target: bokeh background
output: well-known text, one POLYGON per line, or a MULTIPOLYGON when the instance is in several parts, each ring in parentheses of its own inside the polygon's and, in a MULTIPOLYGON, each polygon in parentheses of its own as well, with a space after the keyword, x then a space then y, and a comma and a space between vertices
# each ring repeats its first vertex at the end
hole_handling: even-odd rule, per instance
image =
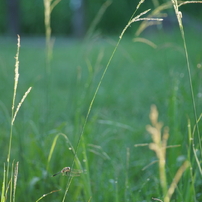
MULTIPOLYGON (((106 34, 117 34, 125 26, 135 9, 138 3, 133 0, 121 0, 116 2, 112 1, 98 0, 66 0, 60 2, 53 10, 51 17, 51 24, 53 35, 74 36, 84 36, 97 14, 103 4, 110 4, 102 18, 96 30, 106 34)), ((4 1, 2 0, 0 10, 0 35, 12 35, 21 34, 33 36, 34 35, 43 35, 45 31, 44 28, 44 6, 42 0, 29 1, 23 0, 8 0, 4 1)), ((195 24, 201 20, 202 14, 198 5, 199 4, 190 4, 181 7, 185 20, 195 24)), ((145 1, 141 8, 140 12, 150 8, 155 8, 169 1, 163 0, 158 1, 156 0, 145 1)), ((169 11, 165 11, 164 13, 170 13, 170 18, 168 21, 172 24, 174 16, 174 12, 171 8, 169 11)))

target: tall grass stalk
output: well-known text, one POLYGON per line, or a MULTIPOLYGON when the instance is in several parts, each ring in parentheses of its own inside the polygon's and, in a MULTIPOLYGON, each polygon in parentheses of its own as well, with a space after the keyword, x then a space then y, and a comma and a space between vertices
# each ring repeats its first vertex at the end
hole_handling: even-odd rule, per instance
POLYGON ((15 103, 17 90, 19 75, 19 58, 20 42, 20 37, 18 34, 17 45, 17 50, 15 60, 15 69, 14 86, 13 98, 12 102, 11 121, 10 134, 9 143, 7 159, 7 171, 6 180, 6 184, 7 186, 7 182, 9 175, 9 169, 10 161, 11 149, 12 143, 13 127, 13 122, 14 124, 13 120, 15 112, 15 103))
POLYGON ((44 0, 44 20, 45 28, 46 44, 46 68, 47 68, 46 70, 49 74, 50 72, 50 63, 52 54, 52 50, 53 42, 51 42, 51 13, 54 8, 61 0, 44 0))
POLYGON ((51 82, 50 84, 51 76, 51 61, 53 48, 54 40, 51 40, 51 15, 52 11, 54 8, 61 0, 43 0, 44 4, 44 19, 45 29, 46 47, 46 57, 45 76, 45 81, 46 85, 44 85, 45 90, 45 98, 46 106, 44 109, 44 114, 46 122, 48 122, 50 102, 49 95, 49 93, 51 89, 51 82))
POLYGON ((191 70, 190 65, 188 52, 186 42, 184 30, 182 20, 182 14, 179 10, 179 8, 182 4, 183 5, 190 3, 202 3, 201 1, 187 1, 182 3, 178 5, 178 4, 177 0, 171 0, 173 5, 178 22, 179 27, 180 29, 181 35, 183 42, 184 49, 186 61, 188 74, 190 90, 191 94, 193 109, 194 116, 195 120, 196 128, 198 136, 198 143, 200 151, 201 156, 202 158, 202 146, 200 134, 197 118, 197 112, 195 100, 194 96, 193 83, 192 85, 191 70))
MULTIPOLYGON (((88 109, 84 122, 83 126, 79 135, 78 141, 76 146, 75 149, 75 154, 76 156, 77 152, 81 139, 82 135, 83 136, 86 126, 90 113, 96 97, 106 73, 112 60, 119 45, 125 32, 130 25, 134 22, 146 20, 153 20, 162 21, 162 19, 154 18, 139 18, 143 15, 150 11, 150 9, 143 12, 135 17, 134 16, 142 3, 145 1, 143 0, 141 0, 138 4, 128 23, 125 27, 121 33, 119 37, 119 39, 111 55, 103 72, 100 79, 95 91, 92 98, 90 103, 88 109)), ((72 169, 74 166, 74 161, 76 160, 73 160, 72 165, 72 169)), ((64 195, 64 199, 65 199, 67 192, 67 190, 64 195)), ((67 185, 68 188, 71 185, 67 185)))
POLYGON ((11 175, 9 175, 10 169, 10 162, 11 154, 12 142, 13 132, 14 122, 16 118, 18 112, 22 104, 27 96, 31 90, 31 87, 26 91, 23 97, 19 103, 17 107, 15 107, 16 105, 16 99, 17 91, 19 76, 19 62, 20 42, 20 37, 18 34, 17 43, 17 50, 15 60, 15 68, 14 85, 14 89, 12 102, 11 113, 10 133, 8 149, 7 162, 7 166, 3 168, 5 172, 4 173, 1 197, 1 201, 6 201, 7 197, 8 189, 10 192, 10 201, 15 201, 15 194, 17 181, 18 169, 18 163, 17 161, 16 165, 14 169, 14 161, 12 164, 11 175), (6 176, 5 174, 6 171, 6 176))

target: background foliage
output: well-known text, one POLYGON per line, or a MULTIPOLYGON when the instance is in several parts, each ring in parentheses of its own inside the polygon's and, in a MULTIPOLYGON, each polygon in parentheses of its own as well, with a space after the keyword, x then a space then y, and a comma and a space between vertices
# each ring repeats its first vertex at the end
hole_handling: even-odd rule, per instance
MULTIPOLYGON (((112 1, 112 3, 107 10, 101 21, 99 25, 99 31, 106 33, 110 33, 114 34, 122 29, 125 25, 132 14, 138 2, 136 3, 132 0, 121 0, 117 1, 112 1)), ((42 35, 44 32, 44 8, 42 0, 29 1, 23 0, 19 0, 20 8, 20 26, 21 34, 38 35, 42 35)), ((68 35, 72 33, 72 27, 71 23, 72 17, 73 12, 70 7, 70 0, 62 0, 55 8, 52 13, 52 17, 51 23, 53 34, 68 35)), ((105 1, 106 0, 85 0, 85 18, 86 28, 88 28, 92 22, 100 8, 105 1)), ((8 22, 7 17, 7 6, 6 1, 2 1, 0 8, 0 34, 4 34, 7 33, 7 26, 6 28, 8 22)), ((199 7, 195 4, 189 4, 189 6, 183 6, 182 10, 184 14, 187 14, 198 20, 202 19, 202 12, 199 11, 199 7)), ((152 9, 161 4, 166 2, 166 0, 162 0, 158 1, 152 0, 154 1, 145 1, 141 8, 140 12, 150 8, 152 9)))

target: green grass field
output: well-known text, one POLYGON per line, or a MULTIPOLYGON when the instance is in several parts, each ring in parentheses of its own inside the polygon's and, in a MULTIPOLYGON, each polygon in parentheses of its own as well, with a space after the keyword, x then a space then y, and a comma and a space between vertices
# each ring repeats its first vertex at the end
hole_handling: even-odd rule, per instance
MULTIPOLYGON (((150 124, 149 114, 151 105, 156 104, 159 114, 159 120, 169 127, 169 134, 168 145, 179 145, 167 149, 166 160, 166 172, 168 188, 171 183, 177 171, 185 160, 189 161, 192 167, 185 170, 180 179, 171 201, 180 201, 189 202, 202 201, 201 191, 202 187, 201 175, 189 139, 188 119, 191 123, 191 131, 195 125, 192 101, 182 39, 180 35, 180 31, 176 29, 168 32, 160 31, 147 33, 144 37, 157 45, 156 50, 145 43, 132 42, 133 36, 124 36, 111 62, 98 91, 77 150, 78 161, 74 164, 75 169, 81 169, 85 171, 72 179, 65 201, 92 201, 96 202, 107 201, 121 202, 126 201, 155 201, 151 198, 163 199, 159 176, 159 171, 156 154, 148 146, 134 147, 138 144, 152 143, 152 139, 145 127, 150 124)), ((113 37, 95 37, 86 42, 65 38, 56 37, 53 52, 49 74, 46 70, 45 39, 41 38, 29 38, 21 37, 20 58, 20 74, 16 100, 17 106, 28 87, 32 86, 32 90, 25 100, 21 107, 14 123, 10 163, 19 161, 19 169, 16 192, 16 201, 35 201, 43 195, 59 189, 41 200, 59 202, 63 199, 68 183, 69 176, 61 175, 55 177, 51 176, 66 166, 71 166, 74 158, 73 149, 70 144, 76 149, 90 104, 103 72, 118 40, 118 35, 113 37), (50 159, 48 160, 51 148, 56 137, 58 138, 50 159)), ((1 134, 0 138, 1 154, 1 166, 0 179, 3 179, 3 168, 7 158, 8 150, 14 77, 14 70, 17 39, 4 38, 0 37, 0 116, 1 134)), ((198 118, 202 110, 202 45, 201 33, 197 31, 191 31, 185 27, 185 34, 188 51, 198 118)), ((194 136, 196 155, 201 159, 198 136, 194 136)), ((201 119, 198 127, 201 129, 201 119)))

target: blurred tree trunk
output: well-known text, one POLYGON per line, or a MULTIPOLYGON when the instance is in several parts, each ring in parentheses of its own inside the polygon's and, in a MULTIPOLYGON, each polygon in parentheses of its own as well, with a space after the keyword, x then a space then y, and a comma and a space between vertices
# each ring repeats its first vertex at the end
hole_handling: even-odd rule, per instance
POLYGON ((73 12, 72 21, 72 28, 73 34, 75 37, 79 37, 80 38, 84 36, 85 32, 85 0, 71 0, 70 2, 70 6, 73 12))
POLYGON ((16 35, 19 34, 20 29, 19 24, 19 1, 21 0, 7 0, 7 30, 8 34, 12 35, 16 35))

